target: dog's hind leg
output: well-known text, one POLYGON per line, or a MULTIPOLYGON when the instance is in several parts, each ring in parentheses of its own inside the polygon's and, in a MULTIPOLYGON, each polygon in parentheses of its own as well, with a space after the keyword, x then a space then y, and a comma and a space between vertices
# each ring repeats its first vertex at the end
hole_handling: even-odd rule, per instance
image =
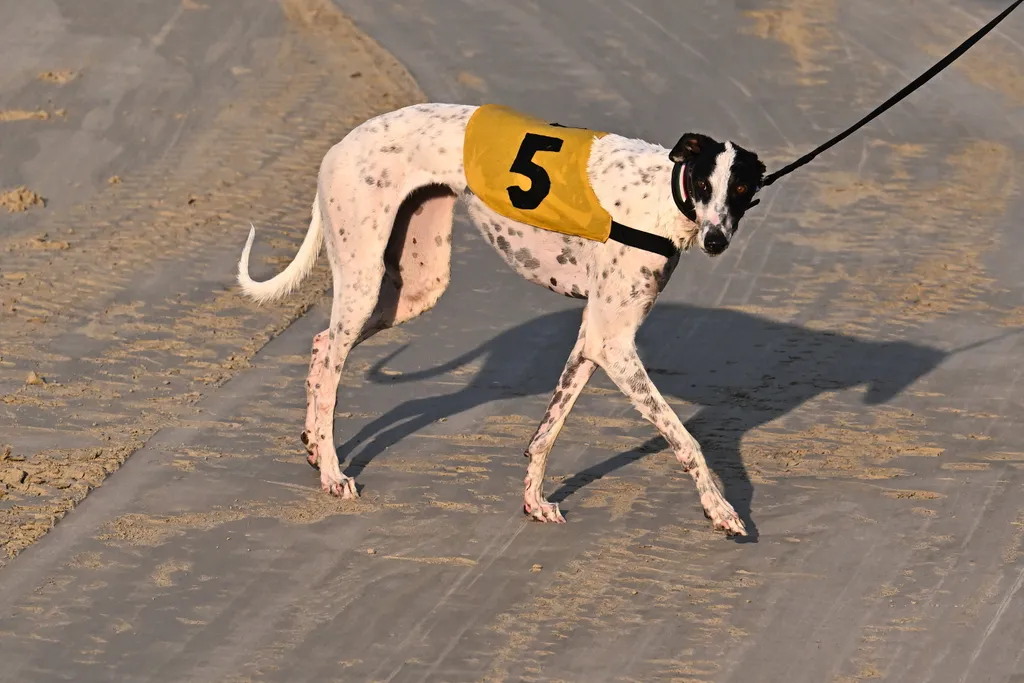
POLYGON ((324 368, 323 361, 327 351, 329 330, 325 330, 314 336, 311 352, 311 358, 306 382, 307 412, 304 430, 301 435, 301 440, 306 447, 308 452, 307 461, 314 467, 318 467, 318 456, 314 444, 315 415, 316 416, 314 397, 319 389, 324 368))
POLYGON ((447 186, 440 184, 430 184, 416 189, 403 200, 397 211, 385 253, 386 272, 379 302, 370 323, 370 327, 389 327, 412 319, 433 307, 449 286, 450 272, 453 213, 457 195, 447 186))
MULTIPOLYGON (((350 342, 353 347, 379 331, 406 321, 431 308, 444 292, 450 281, 450 265, 452 218, 456 196, 447 186, 433 185, 417 189, 403 200, 397 212, 383 256, 383 272, 372 313, 359 325, 360 333, 350 342)), ((330 328, 314 336, 307 385, 307 414, 302 439, 309 453, 307 460, 314 467, 318 467, 319 451, 314 439, 318 407, 323 402, 324 360, 336 333, 330 328)), ((356 329, 357 320, 354 316, 345 329, 356 329)), ((347 263, 341 267, 346 273, 341 276, 347 280, 350 267, 347 263)), ((343 249, 339 260, 346 261, 356 255, 346 256, 343 249)), ((350 315, 347 306, 344 314, 350 315)))
POLYGON ((330 151, 322 164, 318 190, 326 249, 332 273, 332 302, 329 326, 325 338, 319 334, 314 340, 309 378, 310 384, 306 439, 310 462, 319 466, 322 489, 334 495, 349 498, 357 497, 355 482, 341 472, 334 441, 334 416, 340 377, 349 353, 360 339, 377 304, 385 270, 384 257, 393 219, 393 211, 384 210, 388 202, 397 208, 400 188, 383 188, 379 191, 362 189, 359 168, 354 173, 345 163, 336 163, 333 157, 345 154, 345 150, 339 146, 330 151))
POLYGON ((585 308, 577 340, 570 354, 544 416, 525 453, 530 460, 525 480, 524 503, 524 512, 539 521, 565 523, 564 519, 559 510, 557 503, 550 503, 544 499, 542 490, 548 456, 567 417, 584 387, 596 369, 596 364, 584 356, 587 321, 587 311, 585 308))
POLYGON ((357 497, 355 481, 342 474, 334 443, 334 415, 341 373, 348 356, 359 337, 375 306, 384 269, 382 257, 383 243, 378 254, 370 253, 372 249, 370 244, 358 260, 332 257, 333 285, 332 307, 325 352, 317 351, 317 358, 312 362, 320 364, 319 382, 314 384, 312 394, 313 425, 311 462, 317 461, 320 471, 322 489, 344 498, 357 497))

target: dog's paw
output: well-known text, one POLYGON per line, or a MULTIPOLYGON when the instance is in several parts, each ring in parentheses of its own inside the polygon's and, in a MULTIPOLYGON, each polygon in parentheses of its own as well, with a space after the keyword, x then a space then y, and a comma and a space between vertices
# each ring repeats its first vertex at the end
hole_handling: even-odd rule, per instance
POLYGON ((557 503, 551 503, 543 500, 538 497, 536 501, 525 500, 523 508, 525 514, 535 521, 555 523, 567 523, 560 511, 557 503))
POLYGON ((537 521, 556 523, 566 523, 558 507, 557 503, 552 503, 543 499, 540 485, 533 486, 532 476, 528 473, 524 481, 524 504, 523 508, 524 514, 537 521))
POLYGON ((355 499, 359 497, 354 478, 346 477, 343 474, 341 481, 335 481, 325 478, 321 480, 323 490, 332 495, 347 500, 355 499))
POLYGON ((715 530, 724 530, 728 536, 747 536, 745 525, 731 505, 720 495, 709 494, 703 494, 701 501, 706 517, 711 520, 715 530))

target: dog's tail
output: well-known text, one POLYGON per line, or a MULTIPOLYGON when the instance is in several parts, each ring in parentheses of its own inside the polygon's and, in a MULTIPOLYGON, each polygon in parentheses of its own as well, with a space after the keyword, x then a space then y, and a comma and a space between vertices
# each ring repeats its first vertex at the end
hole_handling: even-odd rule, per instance
POLYGON ((255 235, 255 228, 252 226, 238 264, 237 280, 244 293, 260 304, 275 300, 292 292, 312 270, 321 249, 323 238, 322 220, 318 193, 314 200, 310 225, 305 237, 295 257, 283 271, 269 280, 258 282, 251 279, 248 267, 251 249, 255 235))

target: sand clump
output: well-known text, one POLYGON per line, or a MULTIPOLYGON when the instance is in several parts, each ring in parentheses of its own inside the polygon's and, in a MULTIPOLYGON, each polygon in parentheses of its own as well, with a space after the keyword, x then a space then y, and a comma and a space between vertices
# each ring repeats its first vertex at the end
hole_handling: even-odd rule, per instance
POLYGON ((46 199, 23 185, 9 190, 0 190, 0 207, 1 207, 12 213, 19 212, 23 212, 35 206, 45 206, 46 199))

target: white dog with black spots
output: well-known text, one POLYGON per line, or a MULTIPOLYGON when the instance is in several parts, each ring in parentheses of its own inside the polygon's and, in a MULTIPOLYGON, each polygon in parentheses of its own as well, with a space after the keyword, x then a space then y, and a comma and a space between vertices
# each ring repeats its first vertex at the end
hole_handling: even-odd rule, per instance
POLYGON ((559 233, 506 218, 490 208, 469 188, 463 162, 466 127, 477 106, 436 103, 413 105, 383 114, 360 124, 328 151, 321 162, 309 229, 294 260, 274 278, 260 283, 249 278, 248 263, 256 229, 251 229, 238 266, 238 280, 244 292, 258 302, 274 300, 291 292, 311 270, 324 243, 334 279, 330 326, 314 337, 307 384, 307 414, 302 437, 325 491, 345 498, 358 496, 354 480, 342 474, 334 443, 334 413, 340 375, 351 348, 377 331, 410 319, 432 308, 449 285, 453 209, 462 198, 475 225, 511 268, 528 280, 560 294, 587 300, 577 339, 543 417, 524 454, 530 459, 525 480, 524 511, 539 522, 565 522, 557 506, 541 494, 548 456, 564 422, 591 375, 599 365, 639 411, 663 435, 683 468, 693 476, 704 511, 716 529, 746 536, 744 525, 711 473, 701 449, 649 377, 637 353, 634 336, 676 268, 681 252, 696 246, 711 256, 725 251, 764 177, 765 167, 752 151, 699 134, 685 134, 672 150, 646 141, 609 134, 593 139, 585 172, 601 206, 615 221, 671 246, 669 250, 648 250, 613 240, 601 241, 559 233))

